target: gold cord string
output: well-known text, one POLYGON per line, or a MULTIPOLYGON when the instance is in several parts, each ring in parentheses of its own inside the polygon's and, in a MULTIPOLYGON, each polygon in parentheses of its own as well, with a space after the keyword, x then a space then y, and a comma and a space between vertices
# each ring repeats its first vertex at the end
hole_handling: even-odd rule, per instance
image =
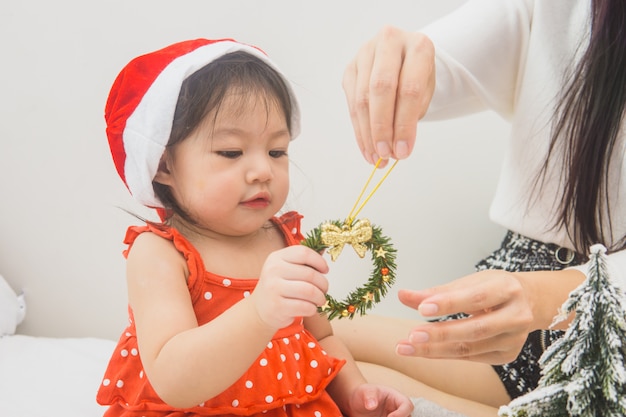
POLYGON ((382 158, 379 158, 375 165, 373 170, 361 191, 346 220, 346 224, 350 225, 358 215, 366 204, 381 185, 399 161, 397 159, 378 182, 357 210, 356 208, 363 196, 382 160, 382 158))

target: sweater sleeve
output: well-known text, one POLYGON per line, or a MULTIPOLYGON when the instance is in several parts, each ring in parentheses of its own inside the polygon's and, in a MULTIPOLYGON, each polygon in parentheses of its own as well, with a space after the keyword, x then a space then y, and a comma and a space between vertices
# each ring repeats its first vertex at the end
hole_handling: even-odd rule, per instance
POLYGON ((626 249, 611 254, 607 257, 613 276, 614 282, 619 283, 624 291, 626 291, 626 249))
POLYGON ((450 14, 427 26, 422 31, 434 42, 436 54, 436 85, 435 92, 425 120, 433 120, 456 117, 491 109, 505 118, 509 119, 513 112, 520 71, 524 64, 532 21, 532 10, 534 2, 530 0, 469 0, 450 14))

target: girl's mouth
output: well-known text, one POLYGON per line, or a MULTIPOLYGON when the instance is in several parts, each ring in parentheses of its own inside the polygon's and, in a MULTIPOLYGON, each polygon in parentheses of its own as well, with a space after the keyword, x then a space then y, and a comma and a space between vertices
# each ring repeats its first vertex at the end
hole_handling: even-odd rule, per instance
POLYGON ((259 193, 251 198, 244 201, 241 204, 247 207, 252 208, 264 208, 270 205, 270 198, 268 193, 259 193))

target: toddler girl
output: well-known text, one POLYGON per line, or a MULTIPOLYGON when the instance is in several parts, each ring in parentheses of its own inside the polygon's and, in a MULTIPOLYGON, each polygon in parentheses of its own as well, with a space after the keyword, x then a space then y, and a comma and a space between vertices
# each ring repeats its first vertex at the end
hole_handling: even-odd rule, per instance
POLYGON ((327 263, 321 255, 301 244, 300 215, 292 211, 276 217, 285 202, 289 190, 288 148, 299 131, 299 108, 288 81, 260 49, 227 39, 214 41, 200 39, 178 43, 134 59, 121 71, 111 90, 106 107, 107 134, 116 168, 132 195, 143 204, 157 209, 163 222, 130 227, 125 238, 129 305, 129 325, 124 331, 110 361, 96 399, 108 407, 105 416, 298 415, 314 417, 365 416, 406 417, 412 410, 410 399, 389 388, 367 384, 345 347, 333 334, 327 319, 317 314, 317 307, 325 303, 327 263))

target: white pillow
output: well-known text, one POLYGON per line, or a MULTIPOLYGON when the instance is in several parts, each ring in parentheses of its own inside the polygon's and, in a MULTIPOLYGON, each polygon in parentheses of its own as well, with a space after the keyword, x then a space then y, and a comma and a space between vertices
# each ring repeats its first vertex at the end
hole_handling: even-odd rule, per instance
POLYGON ((23 294, 17 295, 1 275, 0 276, 0 336, 9 335, 14 334, 17 327, 23 320, 26 312, 25 300, 23 294))

